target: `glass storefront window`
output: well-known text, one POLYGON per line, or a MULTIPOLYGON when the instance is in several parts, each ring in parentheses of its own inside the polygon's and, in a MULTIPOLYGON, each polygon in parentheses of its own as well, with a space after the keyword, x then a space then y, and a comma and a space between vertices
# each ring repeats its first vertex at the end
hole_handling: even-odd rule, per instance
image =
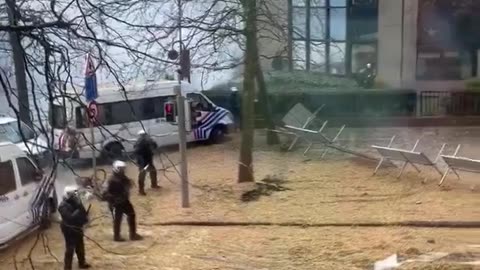
POLYGON ((330 73, 333 74, 338 75, 342 75, 346 74, 345 55, 346 57, 346 43, 344 42, 337 42, 333 43, 334 42, 330 43, 330 52, 329 56, 330 68, 330 73))
POLYGON ((305 69, 339 75, 343 75, 358 68, 366 64, 363 58, 367 58, 369 62, 373 62, 376 48, 377 30, 378 14, 378 9, 376 5, 348 6, 350 1, 344 0, 310 0, 310 2, 298 0, 292 0, 293 6, 291 10, 293 28, 292 39, 292 62, 295 69, 305 69), (357 59, 353 59, 355 53, 347 50, 354 50, 351 45, 358 42, 363 44, 367 43, 368 48, 375 51, 369 52, 369 56, 357 59), (364 23, 356 24, 355 18, 364 23), (353 23, 346 23, 353 18, 353 23), (306 64, 307 59, 310 61, 306 64), (347 14, 347 9, 350 10, 347 14))
POLYGON ((370 63, 374 66, 376 66, 376 46, 373 44, 353 44, 352 47, 351 73, 357 73, 369 63, 370 63))
POLYGON ((326 38, 326 9, 324 8, 313 8, 311 9, 310 18, 310 39, 315 40, 325 40, 326 38))
POLYGON ((325 7, 326 5, 326 0, 311 0, 311 7, 325 7))
POLYGON ((306 70, 306 50, 305 41, 294 41, 293 44, 293 60, 294 68, 298 70, 306 70))
POLYGON ((346 8, 332 8, 330 11, 330 38, 333 40, 346 40, 347 20, 346 12, 346 8))
POLYGON ((311 45, 311 57, 310 62, 311 60, 311 65, 310 70, 315 71, 321 72, 325 72, 326 70, 326 55, 325 44, 322 42, 312 42, 311 45))
POLYGON ((346 7, 347 5, 347 0, 330 0, 330 6, 333 7, 346 7))
POLYGON ((306 37, 306 9, 304 8, 300 8, 296 7, 292 9, 293 15, 293 38, 296 39, 305 39, 306 37))
POLYGON ((292 0, 292 5, 295 7, 305 7, 307 3, 308 0, 292 0))
POLYGON ((418 8, 417 41, 418 39, 417 56, 416 77, 420 80, 463 80, 478 76, 478 63, 477 52, 480 48, 480 36, 477 32, 476 27, 480 21, 475 11, 480 8, 480 1, 462 1, 462 5, 450 0, 438 0, 436 1, 420 1, 418 8))

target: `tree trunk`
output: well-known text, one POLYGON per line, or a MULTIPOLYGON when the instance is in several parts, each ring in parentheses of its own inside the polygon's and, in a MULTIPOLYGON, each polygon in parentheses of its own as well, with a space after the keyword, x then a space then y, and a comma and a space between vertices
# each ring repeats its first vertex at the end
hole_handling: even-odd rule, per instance
MULTIPOLYGON (((25 67, 24 52, 21 46, 20 34, 12 30, 9 34, 10 43, 11 45, 14 65, 18 103, 19 116, 20 120, 32 128, 32 120, 30 114, 29 98, 27 84, 25 67)), ((10 25, 16 25, 17 21, 15 13, 16 6, 15 4, 15 0, 7 0, 6 3, 7 4, 8 16, 10 25)))
POLYGON ((261 67, 259 54, 258 49, 257 43, 256 51, 256 77, 258 89, 258 96, 260 105, 264 119, 267 129, 267 144, 270 145, 279 144, 279 139, 277 133, 272 130, 276 129, 271 116, 271 111, 268 96, 267 88, 263 72, 261 67))
POLYGON ((254 139, 254 110, 255 88, 256 60, 257 62, 256 51, 256 11, 255 0, 243 0, 246 17, 245 24, 246 48, 245 61, 244 78, 242 96, 242 120, 241 141, 238 178, 238 183, 247 182, 254 182, 252 155, 254 139))

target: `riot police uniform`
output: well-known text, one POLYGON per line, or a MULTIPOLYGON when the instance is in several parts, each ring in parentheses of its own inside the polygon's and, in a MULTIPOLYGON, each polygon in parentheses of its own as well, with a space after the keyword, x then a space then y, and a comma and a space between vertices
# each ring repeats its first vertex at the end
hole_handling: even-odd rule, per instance
POLYGON ((64 258, 64 269, 68 270, 72 269, 73 256, 74 252, 76 253, 80 269, 85 269, 90 268, 90 265, 86 263, 85 254, 83 226, 88 223, 88 214, 78 196, 77 188, 75 187, 67 186, 64 191, 64 197, 58 208, 60 214, 62 219, 61 225, 61 229, 64 236, 66 248, 64 258))
POLYGON ((114 172, 108 181, 107 188, 104 194, 104 198, 108 201, 109 205, 113 213, 113 221, 114 241, 124 241, 120 234, 121 224, 123 215, 126 215, 129 228, 129 235, 131 240, 142 240, 141 236, 137 234, 136 229, 135 211, 129 199, 130 190, 133 182, 125 175, 124 171, 126 164, 121 161, 115 161, 113 166, 114 168, 114 172))
POLYGON ((138 182, 139 190, 139 195, 146 195, 145 190, 145 178, 148 170, 150 175, 151 181, 151 187, 155 189, 160 188, 157 182, 157 172, 153 160, 153 150, 157 148, 157 144, 142 130, 138 133, 139 137, 134 147, 134 152, 136 157, 136 161, 139 168, 138 182))

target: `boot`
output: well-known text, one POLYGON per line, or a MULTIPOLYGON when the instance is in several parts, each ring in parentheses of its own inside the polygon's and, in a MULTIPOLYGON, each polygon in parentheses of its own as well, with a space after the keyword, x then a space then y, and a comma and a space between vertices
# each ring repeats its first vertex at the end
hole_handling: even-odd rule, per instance
POLYGON ((73 248, 71 248, 67 247, 67 249, 65 253, 64 262, 64 270, 70 270, 72 269, 73 255, 73 248))
POLYGON ((85 254, 85 250, 83 238, 83 232, 80 236, 79 234, 79 239, 77 243, 76 248, 75 250, 77 255, 78 263, 80 269, 86 269, 90 268, 90 266, 87 262, 86 264, 85 254))
POLYGON ((145 196, 146 195, 145 190, 145 171, 141 171, 139 174, 138 179, 139 193, 141 196, 145 196))
POLYGON ((91 268, 91 264, 90 266, 89 264, 84 262, 85 263, 79 264, 79 269, 87 269, 91 268))
POLYGON ((114 241, 117 242, 124 242, 127 241, 123 238, 119 236, 114 236, 114 241))
POLYGON ((143 237, 142 236, 138 234, 133 234, 135 235, 130 235, 130 240, 133 241, 139 241, 143 240, 143 237))
POLYGON ((130 240, 135 241, 143 240, 143 237, 136 232, 136 226, 135 215, 133 214, 127 217, 129 228, 130 236, 130 240))
POLYGON ((151 184, 151 188, 154 189, 158 189, 162 188, 158 185, 157 178, 157 172, 155 168, 154 166, 150 172, 151 184))
POLYGON ((124 239, 120 236, 121 226, 122 217, 123 213, 119 213, 118 210, 119 209, 114 209, 113 213, 114 213, 113 227, 114 237, 114 241, 118 242, 122 242, 126 240, 124 239))

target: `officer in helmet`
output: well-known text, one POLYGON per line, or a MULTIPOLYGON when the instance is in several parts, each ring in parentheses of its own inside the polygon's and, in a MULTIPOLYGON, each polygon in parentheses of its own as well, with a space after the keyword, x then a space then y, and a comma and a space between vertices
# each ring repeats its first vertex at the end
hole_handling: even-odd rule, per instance
POLYGON ((88 214, 82 203, 81 199, 79 197, 78 188, 75 186, 67 186, 64 190, 63 199, 58 208, 60 214, 62 219, 60 227, 64 236, 66 248, 64 258, 64 269, 68 270, 72 269, 73 256, 74 252, 76 253, 80 269, 85 269, 90 268, 90 265, 86 263, 85 254, 84 241, 83 237, 84 237, 83 227, 88 223, 88 214))
POLYGON ((136 158, 137 164, 139 168, 138 182, 140 195, 146 195, 145 190, 145 179, 147 171, 149 172, 151 181, 151 188, 156 189, 160 188, 157 182, 157 172, 153 160, 154 151, 157 147, 157 145, 144 130, 140 130, 137 134, 139 136, 136 142, 134 147, 134 151, 136 158))
POLYGON ((113 164, 113 173, 108 180, 107 187, 104 196, 113 212, 113 221, 114 241, 119 241, 117 242, 125 241, 121 236, 120 232, 123 215, 126 215, 129 228, 129 232, 130 240, 141 240, 144 238, 138 234, 136 230, 135 212, 133 206, 129 200, 130 190, 132 186, 132 180, 125 175, 126 164, 122 161, 117 160, 113 164))

